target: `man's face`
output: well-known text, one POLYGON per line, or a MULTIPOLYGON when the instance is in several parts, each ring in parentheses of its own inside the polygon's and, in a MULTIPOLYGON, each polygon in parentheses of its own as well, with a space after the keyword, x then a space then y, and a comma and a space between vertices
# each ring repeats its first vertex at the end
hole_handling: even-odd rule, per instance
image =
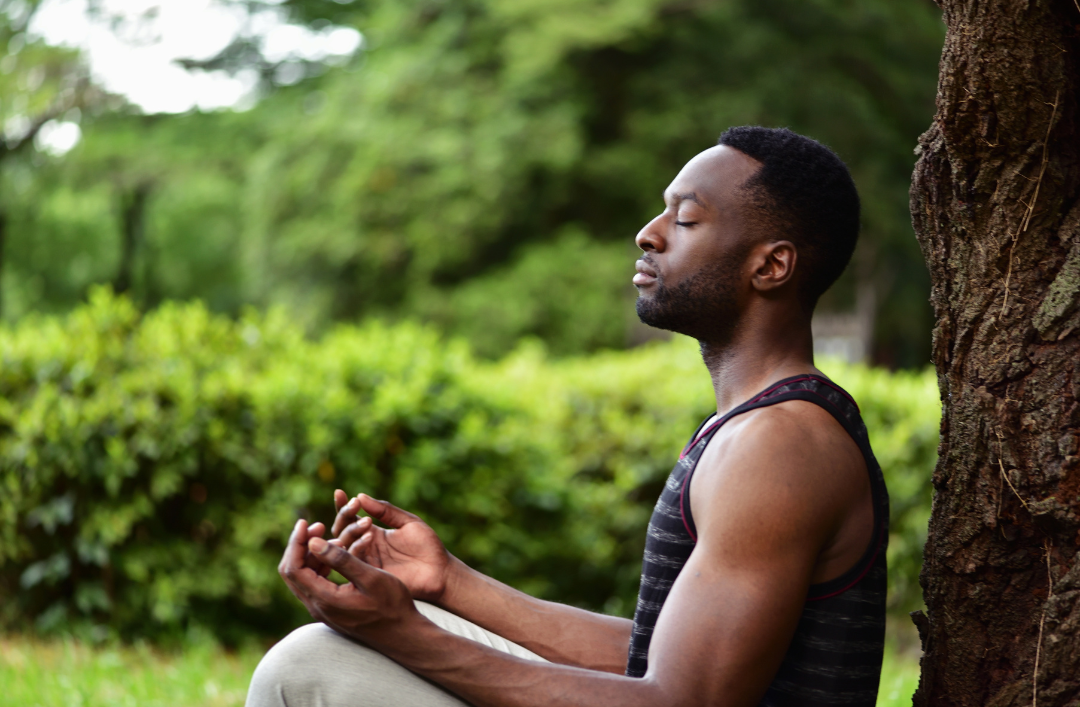
POLYGON ((752 241, 743 215, 749 212, 738 188, 760 168, 760 163, 731 147, 717 146, 699 154, 684 167, 664 193, 666 208, 637 234, 636 242, 645 254, 637 262, 638 273, 633 280, 639 294, 636 307, 640 319, 648 325, 685 334, 699 340, 719 343, 729 338, 737 321, 742 290, 749 274, 743 270, 752 241))

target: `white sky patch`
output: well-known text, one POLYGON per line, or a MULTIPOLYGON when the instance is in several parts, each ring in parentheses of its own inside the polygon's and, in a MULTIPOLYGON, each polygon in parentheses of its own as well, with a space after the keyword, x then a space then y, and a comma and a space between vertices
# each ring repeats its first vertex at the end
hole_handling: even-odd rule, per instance
POLYGON ((230 76, 222 72, 187 71, 174 62, 178 58, 207 59, 217 54, 239 35, 263 37, 264 54, 269 61, 307 60, 316 61, 350 55, 362 46, 362 35, 352 28, 332 27, 320 32, 285 22, 281 13, 262 12, 252 20, 239 8, 223 6, 212 0, 102 0, 103 17, 121 17, 123 21, 113 28, 107 20, 90 17, 87 0, 46 0, 29 29, 49 43, 79 48, 85 53, 93 79, 110 92, 122 95, 148 113, 176 113, 196 108, 207 110, 236 106, 249 98, 258 81, 254 72, 230 76))
POLYGON ((35 138, 35 146, 40 150, 57 156, 61 156, 74 148, 81 138, 81 129, 76 122, 52 120, 44 124, 35 138))

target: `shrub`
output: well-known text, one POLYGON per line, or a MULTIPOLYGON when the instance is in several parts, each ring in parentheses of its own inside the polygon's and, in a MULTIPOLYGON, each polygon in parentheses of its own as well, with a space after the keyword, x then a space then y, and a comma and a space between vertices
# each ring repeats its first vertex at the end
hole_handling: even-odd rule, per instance
MULTIPOLYGON (((313 342, 281 314, 250 314, 237 321, 212 315, 200 304, 169 304, 142 316, 127 301, 99 290, 88 305, 62 318, 30 318, 0 331, 0 616, 6 626, 26 625, 160 638, 197 630, 233 642, 248 634, 280 634, 307 616, 276 576, 276 565, 295 517, 331 518, 331 490, 366 491, 423 515, 461 559, 528 592, 626 615, 634 606, 645 525, 653 502, 684 440, 710 408, 711 388, 694 348, 682 341, 578 359, 548 360, 538 345, 526 345, 497 364, 476 362, 463 344, 443 341, 431 330, 410 324, 342 327, 313 342)), ((830 372, 860 400, 894 495, 894 604, 905 608, 919 601, 915 579, 924 531, 937 425, 935 384, 929 374, 901 374, 832 365, 830 372)))

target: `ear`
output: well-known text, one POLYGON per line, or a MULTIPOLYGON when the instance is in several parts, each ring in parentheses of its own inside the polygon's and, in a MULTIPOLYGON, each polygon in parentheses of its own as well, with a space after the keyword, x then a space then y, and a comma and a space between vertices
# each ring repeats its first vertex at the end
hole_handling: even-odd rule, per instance
POLYGON ((764 293, 774 291, 793 281, 797 260, 797 250, 792 242, 784 240, 763 243, 756 247, 752 257, 752 261, 754 268, 751 278, 751 284, 757 290, 764 293))

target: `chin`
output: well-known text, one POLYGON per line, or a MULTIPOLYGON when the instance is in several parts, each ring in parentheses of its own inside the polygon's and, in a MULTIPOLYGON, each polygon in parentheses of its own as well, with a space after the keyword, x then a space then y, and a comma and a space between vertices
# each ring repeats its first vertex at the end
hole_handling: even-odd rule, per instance
POLYGON ((672 322, 669 321, 670 317, 664 312, 662 307, 658 306, 654 299, 640 294, 635 304, 636 313, 641 322, 651 327, 666 330, 672 330, 672 322))

